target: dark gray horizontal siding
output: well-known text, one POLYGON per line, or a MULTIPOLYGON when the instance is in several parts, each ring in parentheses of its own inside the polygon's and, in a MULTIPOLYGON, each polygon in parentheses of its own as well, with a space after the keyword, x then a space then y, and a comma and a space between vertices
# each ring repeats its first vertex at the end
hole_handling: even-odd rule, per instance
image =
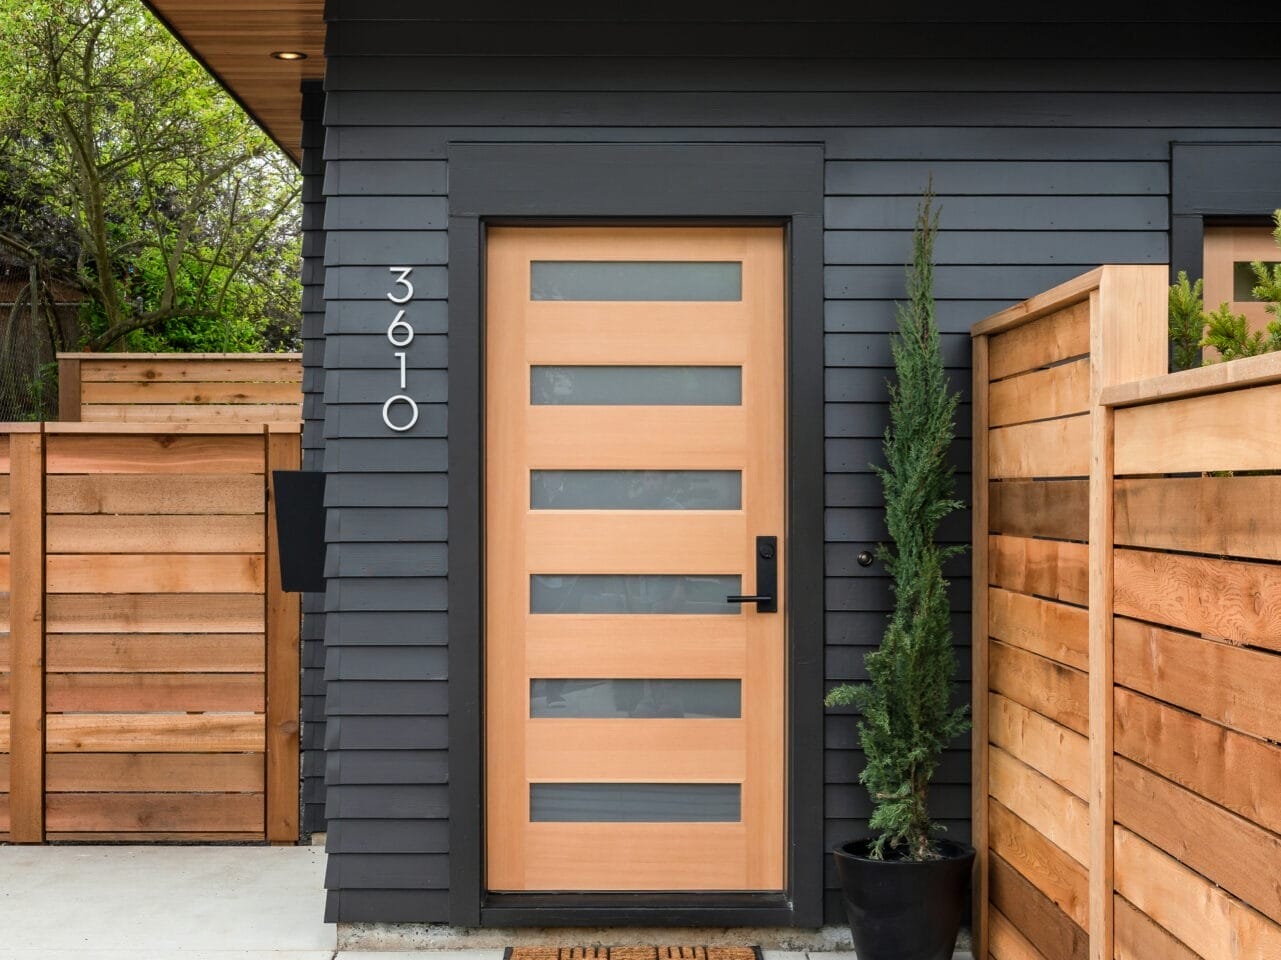
POLYGON ((1168 58, 1169 50, 1232 50, 1243 58, 1276 56, 1270 30, 1252 30, 1240 23, 1142 19, 1127 25, 1086 20, 1051 23, 928 19, 890 23, 876 17, 838 22, 827 10, 806 21, 761 16, 770 22, 750 22, 760 14, 734 11, 731 16, 681 15, 679 28, 664 20, 620 17, 601 22, 600 15, 558 20, 544 15, 513 11, 511 20, 420 19, 410 4, 391 2, 385 6, 396 19, 382 19, 362 6, 330 7, 328 17, 342 20, 342 29, 329 31, 325 52, 332 60, 381 52, 389 56, 455 55, 488 56, 545 56, 585 54, 613 56, 745 56, 757 58, 848 57, 853 50, 892 51, 901 60, 952 58, 963 52, 997 60, 1017 60, 1025 57, 1030 43, 1042 58, 1168 58))
MULTIPOLYGON (((323 111, 324 94, 319 84, 304 84, 302 128, 303 226, 302 359, 304 374, 302 465, 303 470, 323 471, 325 412, 323 403, 325 346, 323 276, 326 251, 323 180, 325 173, 323 111)), ((323 679, 325 622, 323 596, 307 593, 302 599, 301 661, 302 665, 300 746, 302 753, 302 831, 304 835, 324 830, 324 796, 325 684, 323 679)))
MULTIPOLYGON (((952 126, 1041 127, 1080 122, 1083 94, 1050 92, 991 93, 977 96, 970 92, 900 93, 756 93, 749 97, 737 92, 611 92, 606 96, 586 96, 578 92, 519 91, 499 97, 490 92, 401 91, 369 93, 353 91, 328 99, 325 123, 338 126, 378 126, 415 125, 426 119, 443 125, 481 127, 537 124, 548 119, 571 126, 610 123, 625 117, 630 125, 731 127, 750 124, 758 117, 762 125, 781 127, 837 126, 850 124, 917 126, 922 116, 939 116, 952 126)), ((1182 93, 1176 99, 1159 93, 1095 93, 1087 94, 1100 127, 1170 127, 1186 122, 1187 117, 1217 114, 1222 124, 1268 129, 1281 109, 1281 93, 1182 93)))
MULTIPOLYGON (((1091 24, 1056 25, 1038 60, 994 59, 1028 48, 1029 27, 934 23, 906 30, 864 23, 848 32, 795 24, 598 24, 575 22, 503 25, 436 20, 396 0, 331 0, 327 157, 328 233, 330 370, 343 369, 341 386, 329 385, 330 559, 341 586, 330 590, 328 621, 345 658, 329 681, 331 694, 342 689, 327 744, 345 758, 331 776, 341 799, 331 802, 331 855, 347 860, 329 879, 331 920, 448 920, 442 864, 410 859, 377 872, 384 857, 446 854, 444 790, 449 705, 434 690, 438 675, 398 674, 396 656, 432 658, 447 643, 478 643, 478 637, 446 637, 434 557, 449 533, 444 515, 448 441, 437 436, 388 439, 377 431, 377 403, 386 395, 390 366, 381 366, 375 334, 386 326, 385 266, 414 263, 422 297, 440 297, 447 250, 448 184, 462 172, 443 167, 451 141, 806 142, 823 144, 827 155, 826 264, 826 672, 829 684, 865 677, 864 657, 879 641, 892 598, 881 566, 859 567, 855 556, 883 535, 880 483, 869 464, 880 462, 889 344, 919 192, 932 177, 943 219, 937 249, 938 316, 951 380, 968 402, 969 326, 1009 304, 1103 262, 1164 262, 1168 255, 1170 141, 1280 139, 1281 87, 1276 70, 1248 61, 1171 61, 1169 39, 1233 33, 1226 25, 1143 28, 1153 39, 1139 50, 1135 31, 1091 24), (803 35, 806 55, 875 49, 928 58, 941 37, 968 58, 924 62, 792 58, 803 35), (530 59, 502 54, 576 52, 592 38, 597 54, 620 52, 642 56, 530 59), (738 56, 647 59, 643 54, 731 50, 738 56), (1151 57, 1145 64, 1080 59, 1110 55, 1151 57), (376 588, 374 571, 391 571, 387 588, 376 588)), ((863 832, 869 811, 853 717, 841 712, 825 718, 826 842, 831 845, 863 832)), ((969 746, 962 737, 943 757, 932 802, 950 837, 969 838, 969 746)), ((949 565, 959 659, 957 702, 967 694, 970 589, 968 556, 949 565)), ((447 304, 429 300, 415 303, 416 348, 431 357, 449 333, 447 304)), ((411 359, 419 398, 447 405, 448 382, 432 379, 436 359, 411 359)), ((952 455, 960 491, 969 489, 969 405, 952 455)), ((947 540, 968 541, 969 514, 962 511, 944 526, 947 540)), ((841 917, 828 873, 827 918, 841 917)), ((649 19, 684 19, 669 3, 649 19)))
MULTIPOLYGON (((1007 61, 950 58, 913 64, 911 72, 901 70, 901 61, 870 56, 866 58, 756 59, 728 57, 718 59, 712 68, 700 57, 622 58, 585 55, 578 57, 543 56, 538 63, 538 89, 546 91, 627 90, 678 92, 696 90, 755 92, 812 91, 921 91, 1020 92, 1030 90, 1087 92, 1132 91, 1164 92, 1182 87, 1203 92, 1276 92, 1276 84, 1247 59, 1151 59, 1137 72, 1131 63, 1094 60, 1022 59, 1007 61)), ((527 76, 504 59, 441 55, 430 57, 345 57, 332 63, 326 82, 331 91, 359 91, 368 89, 508 92, 527 89, 527 76)))
MULTIPOLYGON (((734 127, 628 126, 617 123, 599 126, 556 125, 555 139, 562 142, 639 141, 671 140, 679 142, 822 142, 829 160, 847 159, 940 161, 939 142, 947 142, 948 160, 995 160, 1003 162, 1052 158, 1056 160, 1168 160, 1171 141, 1182 139, 1222 142, 1277 138, 1279 132, 1258 127, 1208 127, 1183 119, 1168 126, 1143 129, 1110 128, 1102 131, 1082 118, 1049 128, 1037 128, 1032 136, 1021 126, 960 126, 933 112, 927 115, 932 122, 919 126, 797 126, 781 129, 741 126, 734 127)), ((394 159, 445 158, 449 142, 476 140, 480 135, 474 127, 462 125, 406 126, 373 126, 331 127, 326 133, 326 159, 394 159)), ((548 130, 537 125, 504 129, 503 136, 513 142, 545 141, 548 130)), ((1088 98, 1081 98, 1082 106, 1088 109, 1088 98)))

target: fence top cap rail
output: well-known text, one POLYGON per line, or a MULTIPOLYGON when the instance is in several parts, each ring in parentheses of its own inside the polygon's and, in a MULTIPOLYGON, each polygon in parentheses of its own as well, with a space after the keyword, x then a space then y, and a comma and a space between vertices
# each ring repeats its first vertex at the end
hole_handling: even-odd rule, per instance
POLYGON ((1090 293, 1100 286, 1104 271, 1109 268, 1103 266, 1092 270, 977 322, 971 329, 971 337, 994 335, 1027 323, 1081 301, 1088 299, 1090 293))
POLYGON ((301 353, 93 353, 61 353, 56 354, 58 360, 123 361, 143 361, 152 362, 161 361, 176 362, 201 361, 301 361, 301 353))
POLYGON ((42 424, 38 422, 32 422, 23 421, 19 422, 0 422, 0 433, 7 434, 21 434, 36 433, 40 432, 42 424))
POLYGON ((1100 394, 1099 404, 1109 407, 1133 406, 1176 399, 1281 383, 1281 353, 1272 353, 1258 356, 1238 359, 1143 380, 1134 381, 1104 388, 1100 394))
POLYGON ((47 434, 96 435, 228 435, 261 436, 265 433, 296 434, 301 432, 301 423, 212 423, 190 422, 166 423, 66 422, 48 422, 42 425, 47 434))

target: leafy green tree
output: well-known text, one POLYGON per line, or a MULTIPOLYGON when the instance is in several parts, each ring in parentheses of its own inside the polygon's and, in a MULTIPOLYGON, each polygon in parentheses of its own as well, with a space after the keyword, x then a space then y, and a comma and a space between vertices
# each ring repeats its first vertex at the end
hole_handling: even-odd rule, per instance
POLYGON ((1200 365, 1202 341, 1206 322, 1203 301, 1203 279, 1198 279, 1192 285, 1185 271, 1179 271, 1176 283, 1170 287, 1168 305, 1170 339, 1174 347, 1174 365, 1176 370, 1186 370, 1200 365))
POLYGON ((135 349, 191 348, 217 350, 262 349, 267 328, 282 347, 296 336, 299 312, 299 177, 294 166, 138 0, 0 0, 0 243, 52 277, 80 288, 86 295, 84 347, 101 351, 123 340, 135 349))
POLYGON ((954 477, 947 460, 954 437, 958 395, 950 392, 943 365, 933 297, 933 246, 939 222, 928 190, 919 210, 913 241, 913 263, 907 272, 908 304, 899 306, 892 347, 897 383, 890 385, 890 423, 884 439, 886 467, 877 469, 883 484, 887 526, 892 544, 878 546, 878 553, 892 579, 895 606, 880 647, 866 658, 870 684, 838 686, 827 694, 827 706, 855 705, 862 710, 858 731, 867 762, 859 780, 868 788, 874 807, 869 826, 877 833, 870 855, 929 860, 936 856, 927 801, 929 785, 947 743, 968 728, 967 710, 949 705, 957 667, 950 626, 950 606, 942 564, 965 548, 940 546, 936 541, 939 522, 964 505, 953 497, 954 477))
MULTIPOLYGON (((1207 314, 1204 338, 1201 346, 1215 348, 1221 361, 1229 361, 1237 358, 1255 356, 1281 349, 1281 323, 1272 320, 1266 331, 1249 331, 1247 316, 1231 313, 1228 302, 1223 302, 1217 311, 1207 314)), ((1274 303, 1269 309, 1276 310, 1274 303)), ((1207 358, 1206 364, 1213 362, 1207 358)))
MULTIPOLYGON (((1270 337, 1277 345, 1272 349, 1281 349, 1281 261, 1270 266, 1262 261, 1254 261, 1251 266, 1257 283, 1252 289, 1252 294, 1256 300, 1267 302, 1265 310, 1276 318, 1269 326, 1270 337)), ((1274 211, 1274 220, 1276 227, 1273 234, 1279 249, 1281 249, 1281 209, 1274 211)))

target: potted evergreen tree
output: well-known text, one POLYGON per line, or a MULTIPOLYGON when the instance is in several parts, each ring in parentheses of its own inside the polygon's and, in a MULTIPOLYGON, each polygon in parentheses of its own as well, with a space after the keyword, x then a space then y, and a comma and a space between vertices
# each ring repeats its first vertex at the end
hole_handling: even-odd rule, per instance
POLYGON ((870 836, 843 844, 833 850, 858 960, 950 960, 959 929, 975 852, 970 846, 938 838, 927 805, 929 785, 947 744, 968 728, 967 709, 951 707, 951 691, 957 670, 943 562, 963 549, 936 544, 938 523, 962 505, 953 495, 953 469, 948 465, 959 395, 950 392, 943 367, 933 301, 933 245, 939 220, 928 189, 919 210, 913 240, 913 263, 907 270, 908 303, 899 305, 892 347, 897 382, 890 385, 890 422, 884 441, 886 465, 876 469, 882 480, 890 544, 878 546, 878 555, 892 579, 894 606, 880 647, 867 657, 868 684, 836 686, 826 697, 828 707, 854 705, 862 711, 857 728, 867 764, 860 777, 873 801, 870 836))

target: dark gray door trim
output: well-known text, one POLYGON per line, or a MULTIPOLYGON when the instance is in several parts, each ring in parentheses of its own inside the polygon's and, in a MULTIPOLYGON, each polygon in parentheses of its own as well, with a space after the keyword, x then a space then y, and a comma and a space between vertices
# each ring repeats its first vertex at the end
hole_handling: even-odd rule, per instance
POLYGON ((823 150, 818 144, 669 144, 453 143, 449 150, 450 203, 449 236, 449 681, 450 923, 462 926, 650 924, 821 926, 823 905, 823 405, 823 150), (484 232, 487 224, 531 222, 771 223, 785 225, 788 245, 788 534, 791 542, 789 571, 788 783, 789 887, 784 895, 485 895, 483 870, 482 537, 483 525, 483 308, 484 232))
POLYGON ((1171 146, 1171 281, 1181 269, 1194 279, 1203 275, 1203 232, 1206 218, 1222 223, 1267 223, 1272 212, 1281 206, 1281 142, 1222 143, 1206 142, 1173 142, 1171 146))

